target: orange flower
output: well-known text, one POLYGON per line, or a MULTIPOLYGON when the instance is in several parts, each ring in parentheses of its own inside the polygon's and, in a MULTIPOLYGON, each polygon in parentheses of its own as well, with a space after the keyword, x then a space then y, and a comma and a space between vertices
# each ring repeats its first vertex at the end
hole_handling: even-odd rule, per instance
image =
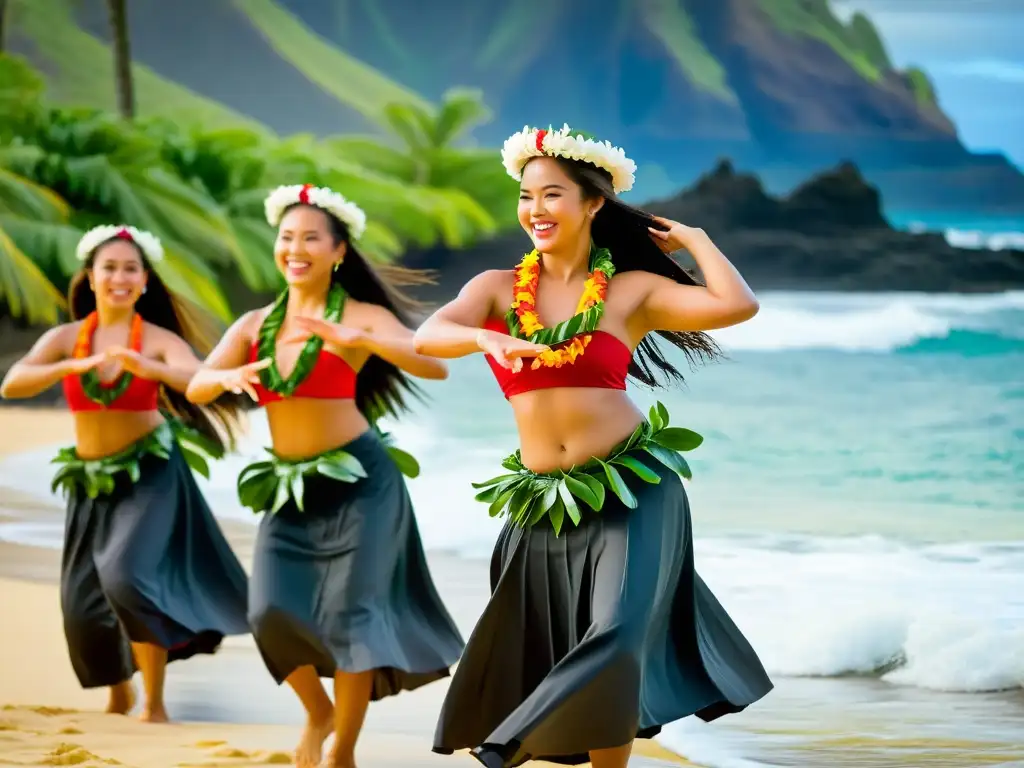
MULTIPOLYGON (((512 307, 519 321, 521 333, 527 338, 544 328, 536 309, 536 297, 540 276, 539 253, 535 250, 525 255, 515 270, 512 307)), ((577 358, 582 355, 593 337, 589 334, 574 336, 557 349, 548 350, 535 357, 530 367, 535 370, 543 367, 559 368, 566 364, 574 364, 577 358)), ((608 279, 603 271, 595 269, 586 281, 576 309, 577 315, 605 301, 607 291, 608 279)))

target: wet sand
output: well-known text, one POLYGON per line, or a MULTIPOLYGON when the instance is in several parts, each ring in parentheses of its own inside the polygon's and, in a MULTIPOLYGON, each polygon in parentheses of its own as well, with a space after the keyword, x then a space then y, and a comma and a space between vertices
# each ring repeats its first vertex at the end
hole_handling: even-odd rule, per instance
MULTIPOLYGON (((111 765, 112 761, 141 767, 288 764, 303 714, 290 690, 276 686, 265 670, 250 637, 228 638, 216 656, 199 657, 168 667, 167 704, 175 725, 145 725, 129 717, 102 715, 105 691, 81 691, 71 671, 64 643, 57 588, 60 554, 57 549, 0 542, 0 721, 0 765, 111 765)), ((748 711, 707 725, 692 718, 668 728, 658 741, 638 741, 632 766, 689 765, 753 768, 760 765, 881 768, 889 766, 1024 766, 1024 692, 989 694, 947 694, 895 686, 870 678, 778 679, 775 691, 748 711), (689 763, 668 751, 665 746, 690 755, 697 762, 689 763)), ((468 755, 444 757, 429 752, 434 722, 448 684, 444 681, 373 704, 358 752, 361 768, 384 766, 477 765, 468 755)), ((431 551, 429 558, 438 589, 466 638, 487 599, 487 564, 431 551)), ((4 408, 0 410, 0 455, 71 441, 71 421, 64 412, 4 408)), ((56 504, 6 490, 0 465, 0 523, 61 519, 62 511, 56 504)), ((254 526, 224 520, 221 524, 245 567, 250 567, 254 526)))

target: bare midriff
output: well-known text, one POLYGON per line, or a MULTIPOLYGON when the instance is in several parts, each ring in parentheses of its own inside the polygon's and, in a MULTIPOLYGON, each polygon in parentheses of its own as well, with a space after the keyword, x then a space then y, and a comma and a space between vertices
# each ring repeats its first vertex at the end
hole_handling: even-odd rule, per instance
POLYGON ((269 403, 265 407, 274 451, 279 457, 289 460, 300 460, 338 448, 363 434, 371 426, 358 409, 353 399, 289 398, 269 403))
POLYGON ((560 469, 567 470, 594 457, 604 458, 617 445, 627 438, 644 419, 643 414, 622 390, 575 387, 544 389, 519 394, 510 398, 519 432, 522 462, 529 470, 540 473, 560 469))
POLYGON ((137 411, 100 410, 75 412, 74 417, 77 454, 84 459, 98 459, 114 455, 121 452, 153 431, 166 420, 158 410, 137 411))

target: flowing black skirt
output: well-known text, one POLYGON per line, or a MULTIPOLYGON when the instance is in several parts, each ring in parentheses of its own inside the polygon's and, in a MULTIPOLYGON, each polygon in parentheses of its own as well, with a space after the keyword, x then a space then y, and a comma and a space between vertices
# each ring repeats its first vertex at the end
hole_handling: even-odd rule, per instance
POLYGON ((279 684, 301 666, 313 665, 321 677, 332 677, 336 671, 359 672, 374 669, 373 701, 444 678, 461 653, 465 644, 436 590, 429 571, 405 481, 376 433, 371 430, 342 447, 360 461, 369 476, 352 484, 317 475, 305 477, 304 513, 291 500, 276 514, 264 514, 258 533, 250 589, 250 625, 267 668, 279 684))
POLYGON ((467 747, 488 768, 506 768, 535 758, 573 765, 588 762, 588 751, 625 745, 636 737, 651 738, 667 723, 695 714, 707 721, 739 711, 766 695, 773 687, 754 650, 695 571, 689 505, 679 476, 641 451, 635 455, 662 478, 659 484, 644 483, 631 475, 627 483, 639 501, 636 509, 629 510, 610 492, 600 513, 584 512, 584 522, 556 536, 546 518, 529 530, 507 525, 498 539, 491 565, 492 596, 474 630, 452 680, 436 729, 434 751, 446 754, 467 747))
POLYGON ((129 642, 152 644, 168 650, 168 662, 184 659, 198 653, 215 653, 224 636, 247 634, 247 578, 206 503, 183 456, 175 444, 168 460, 145 454, 139 461, 141 476, 133 483, 127 473, 119 472, 113 493, 93 499, 77 488, 69 494, 61 575, 61 600, 65 633, 74 670, 83 688, 115 685, 131 678, 136 669, 129 642))

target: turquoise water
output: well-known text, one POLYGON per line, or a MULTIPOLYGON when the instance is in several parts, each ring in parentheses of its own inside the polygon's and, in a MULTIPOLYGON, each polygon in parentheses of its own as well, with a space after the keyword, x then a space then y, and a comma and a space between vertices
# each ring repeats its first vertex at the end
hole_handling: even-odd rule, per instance
MULTIPOLYGON (((759 315, 744 325, 715 333, 730 359, 691 372, 688 387, 654 394, 631 386, 631 394, 645 406, 661 398, 675 422, 703 433, 706 442, 690 456, 695 478, 687 486, 694 514, 696 564, 701 574, 754 645, 781 690, 723 727, 702 730, 689 721, 667 727, 662 741, 695 758, 704 748, 764 759, 755 731, 767 722, 793 727, 803 713, 830 711, 830 731, 840 736, 849 717, 885 716, 885 738, 906 738, 917 727, 946 728, 950 709, 982 712, 963 721, 959 736, 982 735, 989 711, 1024 718, 1020 696, 1024 694, 1024 292, 979 296, 894 294, 765 293, 759 315)), ((483 359, 476 357, 452 362, 450 380, 426 384, 430 400, 393 428, 401 445, 421 459, 423 475, 409 483, 427 549, 457 554, 475 584, 487 569, 470 561, 488 557, 502 521, 490 519, 468 483, 495 475, 501 459, 517 446, 512 415, 483 359)), ((240 467, 257 456, 268 439, 266 422, 257 414, 243 454, 216 465, 211 481, 200 482, 218 516, 256 522, 235 500, 234 482, 240 467)), ((0 465, 0 485, 47 497, 52 448, 5 459, 0 465)), ((59 547, 60 515, 0 525, 0 538, 59 547)), ((715 757, 706 763, 721 766, 756 765, 715 757)), ((893 765, 884 755, 857 765, 893 765)), ((875 732, 874 720, 848 732, 875 732)), ((782 764, 809 764, 789 755, 782 764)))

